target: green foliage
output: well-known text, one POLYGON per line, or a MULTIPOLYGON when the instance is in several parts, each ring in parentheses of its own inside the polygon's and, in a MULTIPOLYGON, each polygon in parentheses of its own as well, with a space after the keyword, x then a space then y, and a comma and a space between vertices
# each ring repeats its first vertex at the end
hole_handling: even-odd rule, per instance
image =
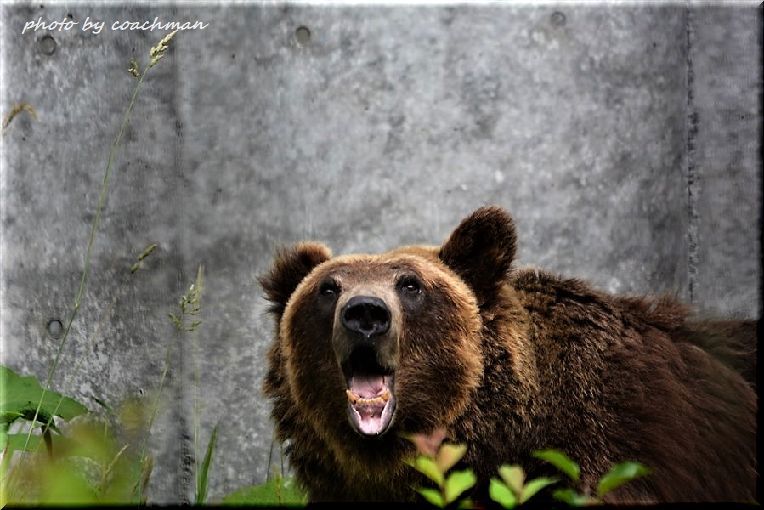
POLYGON ((197 477, 196 504, 205 504, 207 496, 208 475, 213 453, 217 441, 218 427, 217 425, 213 428, 210 439, 207 447, 206 452, 201 468, 197 470, 197 477))
POLYGON ((442 444, 439 449, 436 456, 436 462, 438 470, 442 473, 449 471, 466 453, 467 449, 466 445, 442 444))
POLYGON ((599 503, 597 500, 584 494, 579 493, 573 489, 569 488, 558 489, 553 492, 553 498, 557 500, 565 503, 571 506, 586 506, 599 503))
POLYGON ((203 265, 198 267, 195 283, 191 284, 187 292, 183 295, 179 301, 179 314, 177 315, 170 313, 168 316, 175 327, 180 331, 190 332, 196 330, 202 321, 197 318, 201 313, 201 300, 204 282, 203 271, 203 265))
POLYGON ((580 477, 580 467, 565 454, 559 450, 549 449, 533 452, 533 456, 550 463, 569 477, 573 482, 578 482, 580 477))
MULTIPOLYGON (((87 413, 87 408, 75 400, 52 391, 44 391, 37 379, 32 376, 21 376, 5 366, 0 366, 0 418, 0 449, 8 448, 10 451, 30 449, 33 438, 32 434, 7 434, 11 424, 20 419, 29 422, 33 426, 40 425, 44 433, 48 433, 48 429, 59 432, 54 423, 54 416, 58 416, 65 420, 69 420, 73 418, 87 413)), ((36 436, 35 445, 39 440, 39 436, 36 436)))
MULTIPOLYGON (((171 32, 150 50, 150 61, 141 73, 137 60, 131 60, 128 70, 137 80, 117 133, 111 144, 93 220, 86 245, 84 265, 70 315, 48 371, 45 387, 32 377, 21 377, 5 367, 0 367, 0 447, 3 451, 0 466, 0 508, 8 503, 25 504, 75 504, 146 503, 143 494, 153 468, 153 460, 134 445, 121 439, 120 432, 111 428, 107 421, 97 421, 92 415, 68 424, 62 435, 54 422, 55 417, 67 420, 87 414, 87 408, 75 400, 50 391, 51 382, 61 360, 70 330, 81 306, 90 270, 94 242, 109 191, 109 183, 115 156, 123 138, 142 83, 149 70, 156 65, 166 52, 176 32, 171 32), (9 433, 11 424, 27 421, 28 433, 9 433), (42 435, 32 434, 35 427, 41 428, 42 435), (47 452, 39 452, 44 442, 47 452)), ((206 493, 206 480, 216 436, 214 430, 198 486, 206 493)), ((19 113, 25 110, 34 116, 35 110, 25 103, 16 106, 7 119, 6 125, 19 113)), ((149 245, 130 269, 133 273, 141 267, 142 262, 157 246, 149 245)), ((146 439, 151 424, 142 433, 132 434, 146 439)), ((110 410, 103 401, 96 400, 103 408, 110 410)), ((122 421, 126 429, 130 428, 128 421, 122 421)), ((145 427, 140 411, 140 426, 145 427)), ((198 324, 192 323, 188 328, 194 329, 198 324)))
POLYGON ((494 501, 498 503, 505 508, 510 509, 518 505, 518 500, 515 491, 511 490, 509 486, 495 478, 490 479, 489 492, 489 497, 494 501))
POLYGON ((521 466, 514 465, 504 465, 499 468, 500 480, 492 477, 489 488, 489 497, 504 507, 509 509, 526 502, 543 488, 558 481, 554 478, 536 478, 525 483, 525 473, 521 466))
POLYGON ((285 478, 277 475, 273 477, 264 484, 256 485, 242 488, 224 497, 222 501, 222 505, 298 505, 302 506, 307 504, 307 494, 299 488, 292 478, 285 478))
POLYGON ((11 423, 18 418, 24 418, 30 410, 34 412, 42 398, 39 412, 49 416, 58 416, 66 420, 87 413, 87 408, 75 400, 52 391, 46 391, 43 397, 43 389, 35 377, 31 376, 21 376, 5 366, 0 366, 0 385, 3 389, 0 399, 0 419, 4 423, 11 423))
POLYGON ((558 481, 556 478, 549 478, 541 477, 530 481, 524 487, 521 494, 520 500, 521 504, 529 499, 546 486, 554 484, 558 481))
MULTIPOLYGON (((571 506, 585 506, 602 503, 602 499, 607 493, 628 482, 649 474, 650 470, 638 462, 623 462, 612 467, 598 482, 596 497, 586 493, 580 493, 571 488, 564 488, 555 490, 552 495, 554 499, 564 502, 571 506)), ((534 452, 534 456, 550 463, 564 473, 574 482, 579 482, 580 476, 580 466, 558 450, 543 450, 534 452)))
POLYGON ((649 474, 650 470, 641 464, 636 462, 624 462, 613 466, 611 470, 602 477, 599 482, 597 488, 597 495, 600 499, 607 493, 628 482, 649 474))
POLYGON ((149 256, 157 247, 157 245, 153 243, 148 245, 144 250, 139 256, 137 260, 131 267, 131 273, 134 273, 143 267, 143 260, 149 256))
POLYGON ((138 62, 135 58, 131 58, 129 62, 128 69, 128 71, 134 78, 139 79, 141 75, 138 62))
POLYGON ((150 55, 151 59, 148 68, 149 69, 155 66, 164 55, 169 46, 169 44, 178 31, 176 30, 166 35, 156 46, 155 46, 150 49, 150 55))
MULTIPOLYGON (((413 435, 408 437, 417 447, 419 455, 407 462, 415 469, 437 485, 437 488, 420 488, 416 490, 427 502, 441 509, 458 501, 463 493, 475 485, 476 478, 473 472, 469 469, 447 473, 465 454, 467 450, 466 445, 442 444, 438 446, 437 442, 442 441, 445 435, 441 430, 427 436, 413 435)), ((558 478, 540 477, 526 481, 526 475, 522 467, 517 465, 502 465, 499 469, 500 478, 491 478, 489 485, 489 498, 506 509, 512 509, 527 502, 545 488, 559 482, 558 478)), ((601 504, 601 499, 610 491, 630 481, 649 473, 648 469, 638 463, 626 462, 615 466, 599 481, 596 497, 578 492, 572 488, 559 488, 552 493, 552 497, 571 506, 579 506, 601 504)), ((549 449, 533 452, 534 457, 547 461, 561 471, 575 484, 580 483, 580 466, 561 451, 549 449)), ((470 500, 462 500, 460 507, 473 506, 470 500)))
POLYGON ((418 471, 426 476, 426 477, 440 486, 444 483, 444 473, 440 470, 436 461, 429 457, 423 455, 419 455, 409 464, 418 471))
MULTIPOLYGON (((446 435, 443 430, 437 430, 428 435, 415 434, 407 438, 417 446, 418 455, 406 462, 437 485, 437 489, 429 488, 418 488, 417 492, 432 505, 442 508, 460 500, 461 496, 476 484, 476 477, 471 469, 460 470, 448 473, 467 452, 466 445, 441 444, 446 435)), ((461 506, 472 504, 467 500, 461 500, 461 506)))
POLYGON ((447 504, 457 500, 458 497, 467 490, 473 487, 476 482, 476 477, 471 469, 452 472, 446 479, 443 485, 443 489, 444 499, 447 504))
POLYGON ((141 503, 140 493, 147 481, 145 474, 145 460, 136 455, 111 427, 106 422, 89 416, 68 424, 63 434, 54 436, 48 451, 37 451, 42 442, 40 435, 31 436, 30 442, 26 442, 27 434, 9 434, 2 471, 3 491, 0 503, 23 504, 132 504, 141 503), (14 450, 18 452, 18 456, 13 462, 7 460, 14 450))
POLYGON ((423 488, 418 489, 418 493, 423 496, 426 501, 435 506, 442 508, 446 506, 445 500, 439 489, 423 488))

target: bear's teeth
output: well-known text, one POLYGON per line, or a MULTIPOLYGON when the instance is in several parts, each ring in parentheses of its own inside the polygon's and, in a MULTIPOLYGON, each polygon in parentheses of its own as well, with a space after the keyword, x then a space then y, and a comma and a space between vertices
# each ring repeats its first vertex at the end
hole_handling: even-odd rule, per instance
POLYGON ((384 404, 385 401, 380 397, 375 397, 377 398, 372 398, 368 399, 362 398, 358 399, 358 404, 363 405, 371 406, 380 405, 384 404))
POLYGON ((346 392, 348 399, 352 405, 384 405, 390 398, 390 394, 388 390, 385 390, 380 396, 372 398, 365 398, 361 397, 353 392, 354 391, 348 389, 346 392))

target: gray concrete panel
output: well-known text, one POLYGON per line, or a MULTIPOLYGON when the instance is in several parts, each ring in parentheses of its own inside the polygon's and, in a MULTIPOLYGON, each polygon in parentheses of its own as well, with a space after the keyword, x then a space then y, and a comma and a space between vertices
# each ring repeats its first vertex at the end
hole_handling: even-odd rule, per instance
POLYGON ((684 6, 412 6, 220 5, 117 8, 31 4, 3 7, 4 80, 2 113, 23 100, 37 108, 38 121, 19 115, 3 139, 2 328, 3 364, 44 378, 57 343, 45 332, 48 320, 67 316, 74 298, 109 145, 116 132, 134 82, 126 70, 131 56, 143 61, 159 33, 53 33, 55 52, 41 33, 20 35, 23 22, 41 15, 50 19, 71 18, 202 20, 208 29, 179 33, 168 55, 149 75, 115 166, 109 198, 96 240, 91 280, 54 387, 87 401, 94 394, 111 402, 157 387, 167 346, 173 354, 166 403, 152 442, 158 461, 150 497, 157 502, 184 500, 192 493, 188 454, 197 418, 203 447, 215 422, 221 430, 210 479, 210 499, 266 478, 273 430, 260 388, 273 326, 255 278, 268 268, 275 247, 305 239, 323 240, 337 253, 382 251, 401 244, 441 242, 464 215, 482 204, 501 204, 514 215, 519 231, 519 265, 532 265, 587 279, 607 291, 630 293, 669 292, 713 313, 758 317, 759 126, 762 113, 758 104, 760 32, 745 9, 689 9, 684 6), (167 319, 201 263, 205 268, 202 326, 194 334, 177 334, 167 319), (131 276, 129 267, 149 242, 159 246, 139 272, 131 276))
POLYGON ((760 287, 753 283, 761 280, 760 250, 761 200, 761 96, 762 90, 761 55, 762 21, 761 8, 726 8, 709 6, 691 10, 690 52, 693 71, 691 119, 695 121, 694 151, 692 155, 693 209, 696 214, 697 237, 694 241, 693 302, 708 312, 728 316, 752 317, 759 315, 761 303, 760 287))

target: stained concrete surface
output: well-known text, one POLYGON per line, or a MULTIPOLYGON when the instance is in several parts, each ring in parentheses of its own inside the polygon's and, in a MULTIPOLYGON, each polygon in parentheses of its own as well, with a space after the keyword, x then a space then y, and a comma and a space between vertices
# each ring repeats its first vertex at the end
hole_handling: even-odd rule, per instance
POLYGON ((245 484, 263 481, 279 454, 271 455, 272 427, 260 389, 272 327, 256 277, 268 268, 275 246, 305 239, 323 240, 337 253, 384 250, 403 243, 440 243, 463 216, 482 204, 500 204, 512 212, 519 229, 519 262, 587 279, 605 290, 628 293, 670 292, 710 314, 758 318, 760 266, 761 11, 757 8, 671 5, 589 6, 446 5, 442 6, 178 5, 127 7, 30 3, 3 6, 3 115, 20 101, 34 105, 39 119, 18 115, 3 138, 2 209, 2 359, 11 368, 43 377, 58 345, 46 329, 49 320, 68 316, 76 291, 107 155, 135 82, 126 67, 132 56, 143 62, 162 33, 103 31, 99 36, 78 31, 21 33, 24 22, 38 17, 107 20, 201 20, 208 29, 179 33, 165 59, 148 75, 114 168, 109 196, 94 248, 92 275, 53 387, 93 405, 93 395, 111 402, 157 389, 169 347, 171 364, 151 450, 158 456, 149 498, 156 502, 182 501, 193 492, 190 474, 194 415, 199 417, 202 444, 216 422, 221 432, 210 478, 211 501, 245 484), (202 325, 194 334, 178 334, 167 319, 201 263, 205 268, 202 325), (135 275, 129 267, 150 242, 159 246, 135 275))

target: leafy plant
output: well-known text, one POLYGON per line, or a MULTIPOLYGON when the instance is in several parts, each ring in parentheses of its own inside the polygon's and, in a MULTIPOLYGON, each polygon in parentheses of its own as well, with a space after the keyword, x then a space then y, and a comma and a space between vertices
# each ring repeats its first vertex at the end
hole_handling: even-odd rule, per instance
MULTIPOLYGON (((406 437, 416 445, 418 455, 407 463, 436 484, 437 488, 417 488, 417 492, 427 501, 437 507, 442 508, 458 502, 461 508, 474 506, 470 499, 459 501, 462 494, 476 484, 476 478, 471 469, 467 469, 448 473, 464 456, 467 449, 466 445, 450 444, 442 444, 445 437, 445 430, 439 429, 430 435, 416 434, 406 437)), ((559 482, 557 477, 542 477, 526 480, 526 474, 520 465, 502 465, 499 469, 500 478, 491 478, 489 485, 489 497, 504 508, 511 509, 526 503, 543 489, 559 482)), ((624 462, 614 466, 599 480, 596 496, 578 492, 572 488, 558 488, 552 494, 553 498, 572 506, 600 504, 607 493, 628 482, 648 474, 649 470, 641 464, 634 462, 624 462)), ((580 482, 580 466, 561 451, 550 449, 534 451, 533 456, 552 464, 576 485, 580 482)))
MULTIPOLYGON (((564 488, 555 490, 552 495, 556 499, 572 506, 581 506, 601 504, 603 499, 606 494, 626 483, 649 474, 650 470, 638 462, 627 461, 613 466, 598 482, 596 496, 586 493, 580 493, 571 488, 564 488)), ((548 449, 534 452, 534 457, 547 461, 566 475, 574 484, 578 484, 580 480, 580 466, 559 450, 548 449)))
POLYGON ((60 433, 54 422, 54 415, 66 420, 88 413, 87 408, 75 400, 52 391, 45 392, 37 380, 31 376, 20 376, 7 367, 0 366, 0 386, 3 390, 0 394, 0 449, 10 451, 36 449, 39 444, 39 438, 33 442, 31 434, 9 434, 10 426, 18 420, 25 420, 33 427, 39 426, 50 454, 52 452, 52 438, 49 431, 60 433))
MULTIPOLYGON (((413 459, 409 460, 408 464, 436 484, 437 488, 418 488, 417 492, 426 500, 435 506, 442 508, 458 501, 464 492, 473 487, 476 482, 476 476, 471 469, 458 470, 448 473, 463 457, 466 453, 467 449, 466 445, 462 445, 442 443, 445 438, 445 432, 442 428, 429 435, 415 434, 409 438, 417 447, 418 455, 413 459)), ((471 506, 471 502, 467 500, 461 501, 462 506, 471 506)))
POLYGON ((492 478, 489 487, 489 495, 492 500, 509 509, 526 502, 543 488, 557 482, 557 478, 548 478, 542 477, 531 480, 526 483, 524 470, 520 466, 514 465, 504 465, 499 468, 499 472, 501 479, 492 478))
POLYGON ((597 497, 601 499, 609 492, 626 483, 649 474, 650 470, 643 465, 637 462, 624 462, 615 465, 599 480, 597 488, 597 497))
MULTIPOLYGON (((139 503, 141 490, 147 481, 143 471, 145 465, 129 448, 129 444, 118 439, 118 434, 105 420, 89 415, 84 405, 69 397, 50 391, 41 397, 43 389, 33 376, 22 377, 5 367, 0 367, 4 392, 1 402, 5 431, 12 422, 30 420, 34 417, 37 397, 44 399, 36 418, 44 420, 39 426, 43 431, 41 435, 15 434, 3 434, 3 491, 0 503, 31 504, 67 503, 72 504, 111 503, 139 503), (62 432, 54 423, 54 416, 67 420, 79 418, 66 424, 62 432), (37 452, 43 441, 48 451, 37 452), (16 462, 12 462, 14 452, 19 452, 16 462)), ((32 427, 39 422, 31 422, 32 427)))
MULTIPOLYGON (((73 323, 81 306, 90 270, 95 237, 106 201, 114 158, 124 135, 141 86, 149 70, 154 67, 165 54, 176 32, 170 32, 149 51, 150 60, 141 73, 136 62, 131 63, 130 71, 137 79, 117 134, 111 144, 94 217, 88 237, 83 269, 71 313, 66 322, 53 360, 49 366, 45 386, 30 377, 21 377, 2 366, 2 394, 0 398, 0 444, 3 454, 0 472, 2 489, 0 507, 8 501, 9 486, 19 488, 18 494, 20 502, 144 502, 142 493, 151 471, 152 462, 150 458, 142 455, 129 465, 136 467, 138 481, 130 486, 138 491, 138 498, 125 496, 123 492, 111 490, 111 480, 126 480, 121 476, 114 477, 128 457, 124 447, 115 453, 104 447, 97 450, 114 454, 108 463, 96 463, 103 468, 100 482, 94 487, 87 475, 93 466, 84 459, 93 460, 88 451, 75 448, 73 455, 56 455, 58 448, 54 449, 54 444, 71 445, 70 436, 64 441, 55 440, 50 431, 58 432, 53 417, 68 419, 88 412, 84 405, 50 390, 53 377, 59 365, 73 323), (31 425, 22 443, 20 436, 9 433, 11 424, 20 419, 28 421, 31 425), (41 465, 41 455, 34 455, 42 442, 46 443, 49 459, 41 465), (13 453, 19 449, 24 456, 11 468, 13 453), (43 442, 32 432, 37 425, 41 426, 43 442), (29 499, 27 488, 37 489, 38 495, 29 499)), ((6 120, 4 127, 19 113, 25 110, 34 116, 35 112, 31 106, 23 104, 16 106, 6 120)), ((111 434, 104 422, 100 437, 110 441, 111 434)), ((139 262, 151 253, 147 248, 139 259, 139 262)), ((133 266, 132 273, 140 267, 133 266)))
POLYGON ((269 479, 266 483, 242 488, 222 498, 222 505, 279 505, 302 506, 307 505, 307 495, 296 483, 293 478, 285 478, 280 475, 275 475, 269 479))

